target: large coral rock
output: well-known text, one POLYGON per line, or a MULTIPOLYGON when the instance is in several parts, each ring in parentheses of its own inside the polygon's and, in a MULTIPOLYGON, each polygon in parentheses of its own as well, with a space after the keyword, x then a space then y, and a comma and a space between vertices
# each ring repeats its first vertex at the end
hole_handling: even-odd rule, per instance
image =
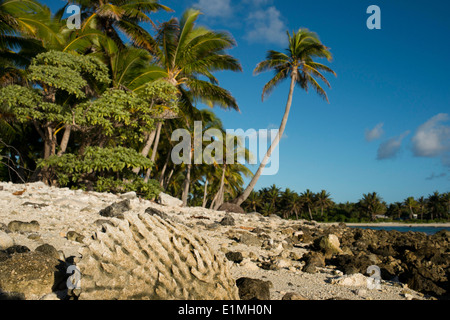
POLYGON ((29 299, 35 296, 40 297, 52 292, 54 288, 58 286, 64 279, 64 269, 59 261, 51 256, 40 252, 29 252, 20 254, 14 254, 8 259, 0 263, 0 293, 4 295, 14 295, 22 297, 24 299, 29 299))
POLYGON ((97 232, 92 239, 86 241, 87 246, 81 251, 82 257, 77 265, 81 272, 81 290, 80 299, 94 300, 104 300, 117 299, 121 300, 138 299, 165 300, 233 300, 238 299, 238 291, 234 281, 231 276, 224 256, 217 255, 209 246, 204 239, 184 226, 169 220, 165 220, 158 216, 128 212, 124 216, 124 220, 112 219, 112 225, 104 225, 102 231, 97 232))

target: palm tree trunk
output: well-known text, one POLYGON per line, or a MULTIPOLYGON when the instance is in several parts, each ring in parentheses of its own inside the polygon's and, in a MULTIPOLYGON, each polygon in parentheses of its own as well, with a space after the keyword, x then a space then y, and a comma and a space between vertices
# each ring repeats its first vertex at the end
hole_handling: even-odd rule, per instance
MULTIPOLYGON (((142 151, 141 150, 141 155, 147 157, 149 153, 154 140, 156 135, 156 130, 154 130, 149 134, 148 135, 147 140, 145 145, 142 151)), ((133 171, 135 174, 139 174, 141 168, 134 168, 133 171)))
POLYGON ((220 186, 218 193, 218 197, 215 204, 214 209, 214 210, 218 210, 218 209, 224 202, 224 189, 225 177, 226 169, 227 165, 225 164, 224 163, 223 167, 221 179, 220 186))
MULTIPOLYGON (((151 160, 154 164, 156 158, 157 150, 159 144, 161 128, 162 128, 162 122, 159 122, 157 126, 156 133, 156 137, 154 142, 151 160)), ((146 176, 144 180, 145 183, 147 183, 150 177, 152 169, 150 167, 147 171, 146 176)))
POLYGON ((190 155, 189 164, 188 162, 186 176, 183 185, 183 189, 182 196, 183 206, 187 206, 187 204, 189 192, 190 183, 191 173, 192 164, 193 150, 191 150, 190 155))
POLYGON ((183 206, 187 206, 188 197, 190 184, 190 180, 191 170, 192 164, 188 164, 187 167, 186 177, 184 181, 183 187, 183 191, 182 196, 183 206))
POLYGON ((202 206, 204 208, 206 208, 207 202, 207 191, 208 183, 208 179, 206 179, 205 182, 204 188, 204 192, 202 206))
POLYGON ((165 174, 166 171, 170 160, 171 154, 170 149, 167 155, 166 160, 160 175, 159 182, 161 187, 163 187, 164 182, 165 174))
POLYGON ((291 77, 291 81, 289 94, 285 112, 280 126, 279 131, 275 139, 271 145, 259 167, 256 173, 253 177, 246 189, 244 190, 243 194, 236 198, 233 203, 240 206, 249 196, 255 187, 257 182, 261 175, 272 153, 278 145, 280 140, 284 133, 289 115, 290 110, 292 103, 293 95, 296 82, 297 74, 296 68, 292 73, 291 77))
POLYGON ((163 187, 164 190, 166 190, 169 184, 175 170, 173 167, 172 169, 169 174, 169 175, 165 181, 163 187))

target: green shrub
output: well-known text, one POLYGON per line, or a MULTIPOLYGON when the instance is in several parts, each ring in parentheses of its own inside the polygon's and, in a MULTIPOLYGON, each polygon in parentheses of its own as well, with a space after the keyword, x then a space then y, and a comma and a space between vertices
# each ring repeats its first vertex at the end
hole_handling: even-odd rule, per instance
POLYGON ((81 157, 74 154, 65 154, 61 156, 53 156, 45 160, 41 160, 38 165, 40 167, 47 167, 50 173, 52 180, 56 181, 59 186, 65 186, 87 190, 92 190, 103 192, 123 193, 133 191, 144 198, 151 200, 155 199, 159 194, 161 190, 158 182, 153 180, 145 183, 142 177, 138 177, 132 171, 134 167, 139 167, 145 170, 151 167, 152 163, 148 158, 141 155, 133 149, 121 147, 110 148, 92 147, 88 147, 81 157))

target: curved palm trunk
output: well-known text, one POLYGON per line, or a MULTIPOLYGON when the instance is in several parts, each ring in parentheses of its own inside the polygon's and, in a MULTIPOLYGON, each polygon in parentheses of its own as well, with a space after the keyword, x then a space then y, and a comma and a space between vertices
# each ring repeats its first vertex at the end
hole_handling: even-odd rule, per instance
MULTIPOLYGON (((156 132, 156 136, 153 148, 151 159, 151 160, 154 164, 156 158, 157 150, 159 143, 161 130, 162 126, 162 122, 159 122, 157 126, 156 132)), ((146 176, 144 180, 145 183, 147 183, 150 177, 152 169, 150 167, 147 171, 146 176)))
MULTIPOLYGON (((157 129, 156 131, 156 129, 149 134, 145 145, 142 151, 141 150, 141 155, 147 157, 150 151, 150 150, 155 138, 157 129)), ((133 171, 135 174, 139 174, 141 168, 134 168, 133 171)))
POLYGON ((220 206, 224 203, 224 190, 225 176, 227 164, 224 164, 221 178, 220 187, 218 192, 218 196, 214 206, 214 210, 218 210, 220 206))
POLYGON ((297 74, 297 70, 293 70, 291 78, 291 81, 289 94, 285 112, 280 126, 279 131, 275 139, 271 145, 259 167, 256 173, 253 177, 246 189, 244 190, 243 194, 242 194, 232 202, 240 206, 249 196, 253 190, 263 171, 272 153, 278 145, 280 140, 284 133, 289 115, 290 109, 292 104, 293 94, 295 86, 297 74))
POLYGON ((171 154, 170 149, 167 155, 166 160, 160 175, 159 182, 160 186, 163 187, 165 178, 165 174, 167 170, 168 165, 171 157, 171 154))
POLYGON ((188 198, 190 185, 191 171, 192 166, 191 161, 192 163, 193 150, 191 150, 190 155, 190 160, 188 165, 187 166, 187 170, 185 179, 183 185, 183 189, 182 196, 183 206, 187 206, 187 204, 188 198))
POLYGON ((206 208, 207 202, 207 196, 208 192, 207 194, 208 183, 208 179, 206 179, 204 187, 204 192, 202 204, 202 208, 206 208))
POLYGON ((189 193, 190 182, 191 170, 192 165, 188 163, 187 167, 187 171, 185 180, 184 180, 182 197, 183 205, 183 206, 187 206, 188 197, 189 193))

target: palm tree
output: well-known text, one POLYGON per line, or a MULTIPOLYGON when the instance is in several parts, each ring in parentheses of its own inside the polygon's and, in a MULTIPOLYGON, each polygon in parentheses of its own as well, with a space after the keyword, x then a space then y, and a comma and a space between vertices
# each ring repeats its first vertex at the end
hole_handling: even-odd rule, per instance
POLYGON ((371 220, 375 220, 376 219, 376 215, 380 214, 384 212, 385 208, 384 203, 383 205, 382 200, 376 192, 372 192, 374 193, 363 194, 363 198, 359 202, 361 206, 368 214, 371 218, 371 220))
MULTIPOLYGON (((161 10, 169 12, 173 10, 159 3, 159 0, 112 0, 108 1, 100 0, 75 0, 77 1, 65 0, 70 3, 74 2, 78 4, 82 7, 82 18, 83 22, 81 32, 88 28, 96 29, 102 31, 120 47, 125 46, 120 36, 121 33, 127 36, 132 42, 136 46, 152 51, 155 49, 155 41, 145 29, 138 24, 142 22, 149 23, 155 26, 148 14, 161 10)), ((64 12, 68 4, 59 11, 64 12)))
MULTIPOLYGON (((239 163, 241 154, 239 149, 243 148, 244 152, 243 156, 247 159, 253 158, 249 150, 245 146, 242 139, 240 137, 232 135, 227 135, 225 130, 222 126, 219 130, 223 135, 216 138, 222 142, 222 157, 220 165, 214 164, 217 168, 221 168, 222 173, 221 175, 219 191, 213 201, 215 210, 219 209, 225 201, 225 189, 235 190, 238 188, 242 191, 243 180, 241 176, 251 177, 252 173, 246 166, 239 163), (233 156, 232 163, 229 163, 229 155, 233 156)), ((233 197, 238 196, 235 193, 233 197)))
MULTIPOLYGON (((178 88, 180 96, 180 115, 186 119, 193 116, 195 109, 194 105, 199 102, 203 103, 211 107, 218 106, 227 109, 239 110, 238 104, 230 92, 219 86, 217 78, 212 74, 217 71, 242 71, 242 67, 236 59, 224 51, 237 45, 229 34, 214 31, 194 25, 201 12, 197 10, 190 9, 185 12, 180 20, 174 18, 160 25, 157 30, 156 46, 152 52, 155 56, 154 63, 157 64, 129 83, 138 90, 147 83, 141 80, 150 77, 154 79, 162 78, 178 88)), ((156 131, 147 138, 146 145, 151 145, 157 133, 156 131)), ((149 148, 143 148, 141 154, 147 157, 149 148)), ((159 132, 162 127, 158 127, 159 132)))
POLYGON ((323 217, 323 215, 324 209, 329 207, 333 205, 333 203, 330 197, 331 196, 330 193, 329 193, 324 190, 321 191, 321 192, 317 194, 317 203, 321 210, 321 217, 323 217))
POLYGON ((282 209, 283 217, 287 219, 291 217, 294 213, 296 216, 297 221, 298 219, 298 214, 304 204, 301 197, 295 192, 290 190, 289 188, 286 188, 284 192, 281 195, 281 199, 280 201, 282 209))
POLYGON ((312 211, 312 209, 316 202, 315 196, 313 192, 310 192, 312 191, 308 189, 300 195, 302 197, 304 205, 307 207, 309 214, 310 220, 313 220, 312 211))
POLYGON ((426 208, 426 201, 424 197, 422 195, 421 197, 417 199, 417 207, 420 212, 421 216, 421 218, 419 219, 423 220, 423 215, 426 208))
POLYGON ((408 198, 404 200, 404 205, 409 209, 410 217, 411 221, 413 219, 414 211, 412 210, 418 207, 417 201, 412 197, 408 197, 408 198))
POLYGON ((244 206, 244 210, 246 210, 246 212, 251 212, 249 211, 256 212, 258 211, 258 208, 260 208, 262 204, 262 200, 259 192, 253 191, 252 192, 247 199, 243 206, 244 206))
POLYGON ((213 31, 204 27, 196 26, 195 23, 201 13, 197 10, 187 9, 180 20, 174 18, 158 27, 158 34, 156 38, 157 46, 155 54, 156 58, 156 63, 160 68, 161 74, 158 76, 166 78, 171 83, 179 88, 184 104, 191 106, 198 101, 210 106, 217 106, 239 110, 237 103, 231 93, 219 86, 217 78, 212 74, 217 71, 243 71, 240 63, 230 55, 226 54, 225 50, 233 48, 236 44, 233 38, 227 33, 213 31), (208 81, 202 80, 204 76, 208 81))
POLYGON ((291 35, 288 32, 288 46, 287 53, 283 53, 271 50, 269 51, 265 60, 257 65, 254 72, 258 74, 265 71, 271 70, 275 70, 275 76, 264 86, 263 90, 262 99, 284 80, 290 78, 290 87, 285 112, 277 135, 266 154, 260 165, 258 170, 243 193, 237 198, 233 202, 238 205, 242 204, 254 188, 264 169, 267 164, 272 153, 279 143, 280 139, 284 133, 292 104, 294 89, 296 85, 307 91, 311 85, 321 97, 328 101, 326 92, 318 82, 317 78, 322 80, 329 87, 331 86, 322 72, 329 72, 335 75, 335 72, 328 67, 320 63, 314 61, 315 58, 325 58, 330 61, 332 56, 328 48, 322 44, 316 34, 306 29, 300 29, 291 35))
POLYGON ((441 205, 441 196, 439 192, 437 191, 434 192, 434 193, 428 196, 427 201, 427 206, 429 209, 430 215, 430 219, 433 220, 433 219, 438 217, 441 205))
POLYGON ((450 192, 448 192, 443 194, 442 195, 442 201, 445 208, 445 217, 448 218, 449 218, 450 214, 450 192))

